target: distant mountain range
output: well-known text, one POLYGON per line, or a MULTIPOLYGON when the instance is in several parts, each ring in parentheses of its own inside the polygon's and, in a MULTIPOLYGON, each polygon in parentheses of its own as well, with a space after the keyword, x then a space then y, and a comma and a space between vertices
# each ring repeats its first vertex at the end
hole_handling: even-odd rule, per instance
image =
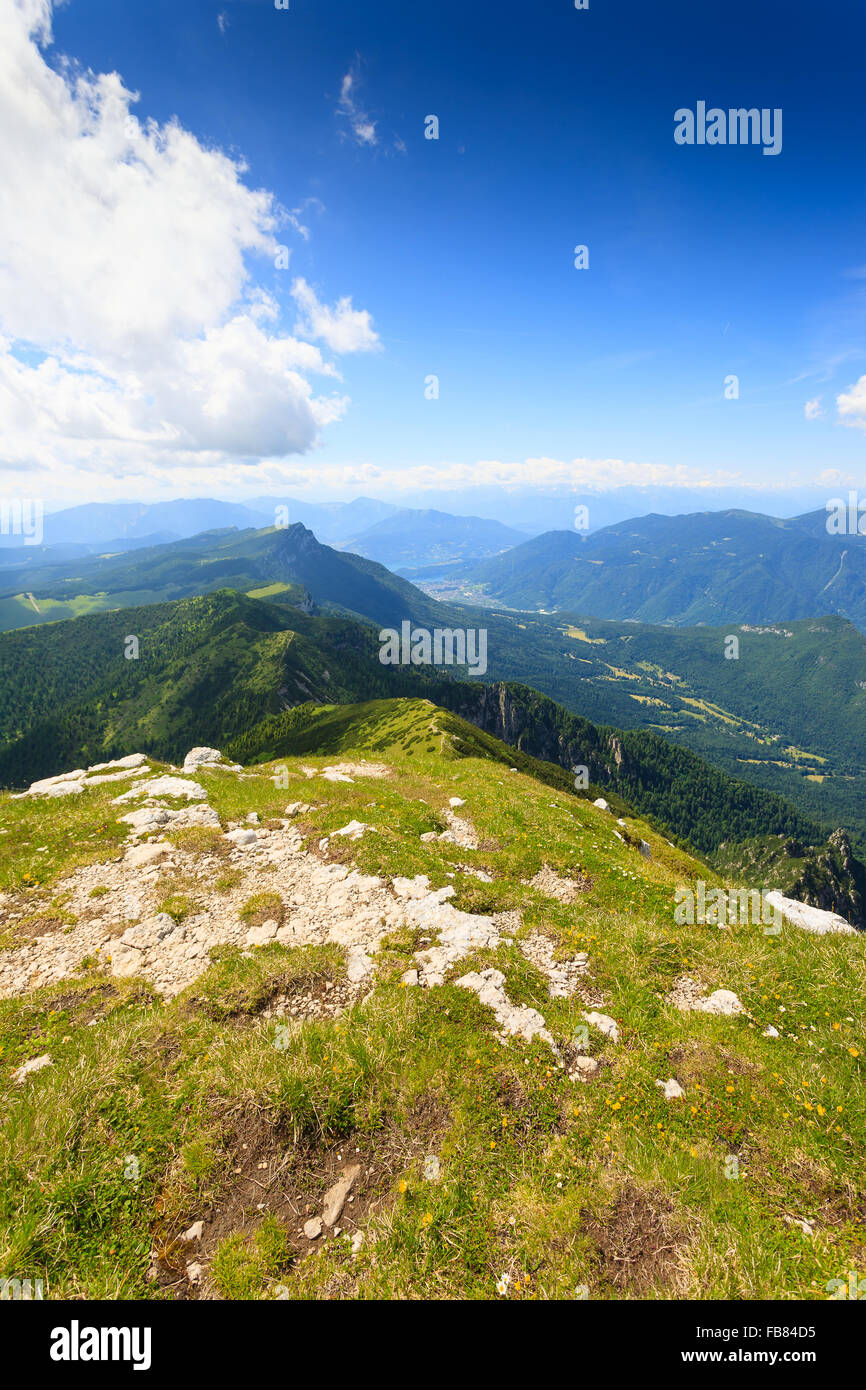
MULTIPOLYGON (((80 557, 69 563, 0 571, 0 629, 27 628, 89 613, 163 603, 229 588, 270 602, 347 616, 383 627, 398 627, 406 619, 424 627, 482 627, 488 631, 488 681, 522 681, 570 710, 601 724, 654 731, 694 751, 724 771, 792 799, 806 815, 829 829, 847 825, 860 850, 866 843, 866 638, 842 618, 678 628, 601 620, 567 612, 554 614, 507 612, 440 602, 374 561, 321 544, 307 528, 298 523, 283 530, 223 531, 107 557, 80 557), (734 634, 740 645, 739 660, 725 660, 726 637, 734 634)), ((132 633, 138 618, 120 619, 132 633)))
POLYGON ((465 601, 486 602, 523 610, 569 610, 602 618, 682 625, 729 622, 770 623, 839 613, 866 631, 866 536, 827 534, 827 512, 816 512, 788 520, 733 509, 673 517, 652 515, 617 524, 586 536, 570 531, 546 532, 495 558, 450 570, 447 581, 424 584, 431 592, 465 601))
POLYGON ((21 535, 0 533, 0 573, 4 568, 31 569, 41 563, 58 563, 95 553, 110 553, 191 538, 205 532, 228 529, 249 530, 299 523, 314 531, 320 541, 377 561, 391 568, 489 557, 521 543, 527 534, 494 521, 428 509, 399 508, 383 501, 361 497, 348 503, 316 504, 292 498, 262 496, 236 504, 209 498, 171 500, 158 503, 90 503, 45 515, 40 545, 23 544, 21 535))

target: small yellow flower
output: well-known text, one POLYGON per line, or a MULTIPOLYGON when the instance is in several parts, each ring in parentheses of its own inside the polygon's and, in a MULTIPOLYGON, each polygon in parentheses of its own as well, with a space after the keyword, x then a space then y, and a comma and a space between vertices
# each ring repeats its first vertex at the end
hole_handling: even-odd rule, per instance
POLYGON ((398 1191, 401 1193, 405 1193, 408 1188, 408 1183, 405 1179, 401 1179, 398 1185, 398 1191))
POLYGON ((426 1228, 430 1226, 432 1222, 433 1218, 431 1213, 428 1212, 423 1215, 421 1219, 421 1223, 422 1227, 426 1228))

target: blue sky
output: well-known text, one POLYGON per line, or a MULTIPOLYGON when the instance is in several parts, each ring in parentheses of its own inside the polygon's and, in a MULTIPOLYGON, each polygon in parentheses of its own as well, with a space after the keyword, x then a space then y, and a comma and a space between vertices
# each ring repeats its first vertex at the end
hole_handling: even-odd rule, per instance
MULTIPOLYGON (((94 330, 50 322, 31 338, 23 310, 5 320, 0 276, 0 327, 19 363, 58 353, 68 376, 77 346, 95 377, 116 387, 122 370, 140 371, 139 397, 158 403, 159 425, 126 418, 82 450, 82 426, 64 424, 53 447, 68 498, 201 492, 257 495, 283 483, 293 491, 449 499, 485 486, 694 488, 722 482, 735 491, 815 487, 816 496, 861 483, 866 435, 866 182, 862 175, 866 128, 861 65, 866 23, 856 3, 736 3, 713 7, 592 0, 586 12, 563 0, 419 4, 297 0, 281 12, 268 0, 148 0, 148 5, 73 0, 53 13, 53 45, 41 51, 56 72, 63 54, 95 73, 116 73, 141 99, 130 108, 141 121, 176 122, 202 147, 246 161, 238 183, 268 192, 291 217, 267 234, 291 249, 288 269, 276 269, 268 246, 242 246, 245 303, 258 289, 272 301, 269 335, 292 334, 334 354, 314 391, 343 402, 307 428, 288 432, 286 454, 272 451, 280 420, 261 418, 226 441, 173 417, 137 349, 94 330), (767 158, 758 147, 680 147, 673 140, 674 111, 698 102, 783 110, 783 152, 767 158), (299 331, 299 278, 331 317, 317 337, 313 318, 299 331), (573 247, 589 246, 589 270, 574 270, 573 247), (439 116, 439 141, 424 140, 424 118, 439 116), (427 375, 439 376, 439 399, 424 398, 427 375), (739 378, 739 399, 724 399, 725 377, 739 378)), ((206 206, 185 210, 182 237, 207 243, 219 284, 232 249, 211 247, 206 206)), ((142 222, 154 215, 167 267, 172 260, 171 200, 185 195, 172 183, 155 209, 142 202, 142 222)), ((197 332, 194 307, 166 330, 192 342, 197 332)), ((30 479, 51 463, 42 429, 30 479)), ((24 426, 17 440, 17 483, 28 458, 24 426)), ((90 271, 91 296, 101 294, 98 266, 90 271)), ((227 291, 219 312, 224 323, 233 312, 227 291)))

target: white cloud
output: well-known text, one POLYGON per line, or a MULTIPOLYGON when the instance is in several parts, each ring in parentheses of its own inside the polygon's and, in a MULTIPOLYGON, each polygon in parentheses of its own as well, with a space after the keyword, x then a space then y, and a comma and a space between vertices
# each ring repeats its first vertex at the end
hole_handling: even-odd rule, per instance
POLYGON ((376 123, 359 105, 356 94, 359 86, 359 64, 357 60, 344 76, 341 83, 340 99, 338 105, 338 113, 347 119, 357 144, 374 147, 378 142, 376 123))
POLYGON ((820 396, 806 402, 804 409, 805 418, 810 421, 824 417, 825 413, 823 409, 820 396))
POLYGON ((708 471, 682 465, 649 464, 615 459, 578 459, 563 461, 547 458, 534 458, 516 462, 482 460, 471 463, 439 462, 390 469, 367 463, 321 464, 309 468, 302 463, 281 464, 276 469, 267 459, 261 464, 261 480, 287 487, 314 487, 320 495, 332 490, 371 488, 390 497, 403 492, 497 487, 510 493, 557 491, 603 493, 626 487, 674 487, 706 489, 736 486, 743 489, 772 486, 767 481, 725 470, 708 471))
MULTIPOLYGON (((5 467, 165 468, 223 455, 241 459, 305 452, 317 443, 322 426, 342 415, 349 403, 343 395, 316 396, 309 377, 339 377, 318 347, 275 328, 280 306, 252 278, 249 261, 258 256, 272 276, 277 229, 285 221, 306 238, 299 208, 286 213, 268 191, 247 186, 245 165, 204 144, 175 122, 140 121, 130 111, 138 97, 126 89, 120 76, 83 71, 64 59, 49 68, 39 47, 50 42, 51 0, 0 0, 0 127, 15 134, 0 143, 0 429, 5 467)), ((377 343, 367 312, 353 309, 348 298, 327 309, 311 291, 305 309, 315 336, 334 352, 366 350, 377 343)))
POLYGON ((221 34, 224 34, 228 29, 230 22, 226 12, 220 12, 217 17, 217 23, 221 34))
POLYGON ((333 309, 321 303, 315 292, 302 277, 293 282, 291 293, 299 307, 301 315, 295 331, 324 342, 336 353, 350 353, 376 350, 381 346, 378 337, 373 328, 369 311, 353 310, 350 297, 341 298, 333 309))
POLYGON ((866 429, 866 375, 862 375, 847 391, 837 396, 836 401, 839 414, 843 424, 856 428, 866 429))

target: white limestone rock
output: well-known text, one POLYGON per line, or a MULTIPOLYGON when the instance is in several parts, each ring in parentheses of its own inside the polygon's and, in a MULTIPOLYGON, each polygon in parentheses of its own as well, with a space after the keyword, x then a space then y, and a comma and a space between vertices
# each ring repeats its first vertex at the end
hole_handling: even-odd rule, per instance
POLYGON ((46 1053, 41 1055, 26 1062, 13 1072, 13 1079, 16 1084, 23 1084, 28 1076, 49 1066, 53 1065, 50 1055, 46 1053))
POLYGON ((667 1080, 656 1080, 655 1085, 664 1090, 665 1100, 671 1100, 682 1099, 684 1095, 683 1089, 674 1077, 667 1080))
POLYGON ((457 987, 469 989, 476 993, 481 1003, 491 1007, 504 1033, 511 1036, 521 1036, 527 1041, 539 1037, 555 1048, 554 1039, 547 1029, 544 1018, 537 1010, 530 1008, 519 1008, 512 1004, 505 992, 505 975, 492 967, 479 972, 470 972, 455 982, 457 987))
POLYGON ((213 766, 223 767, 227 770, 240 771, 242 767, 238 764, 229 764, 225 761, 224 756, 219 750, 206 747, 197 747, 190 750, 185 757, 183 764, 183 772, 188 774, 195 773, 198 769, 213 766))
POLYGON ((776 889, 766 893, 766 901, 782 913, 789 922, 805 931, 820 935, 834 933, 856 935, 856 929, 838 914, 811 906, 785 896, 776 889))
POLYGON ((581 1016, 586 1023, 596 1028, 615 1043, 618 1042, 619 1037, 618 1026, 615 1020, 608 1016, 597 1012, 584 1012, 581 1016))

